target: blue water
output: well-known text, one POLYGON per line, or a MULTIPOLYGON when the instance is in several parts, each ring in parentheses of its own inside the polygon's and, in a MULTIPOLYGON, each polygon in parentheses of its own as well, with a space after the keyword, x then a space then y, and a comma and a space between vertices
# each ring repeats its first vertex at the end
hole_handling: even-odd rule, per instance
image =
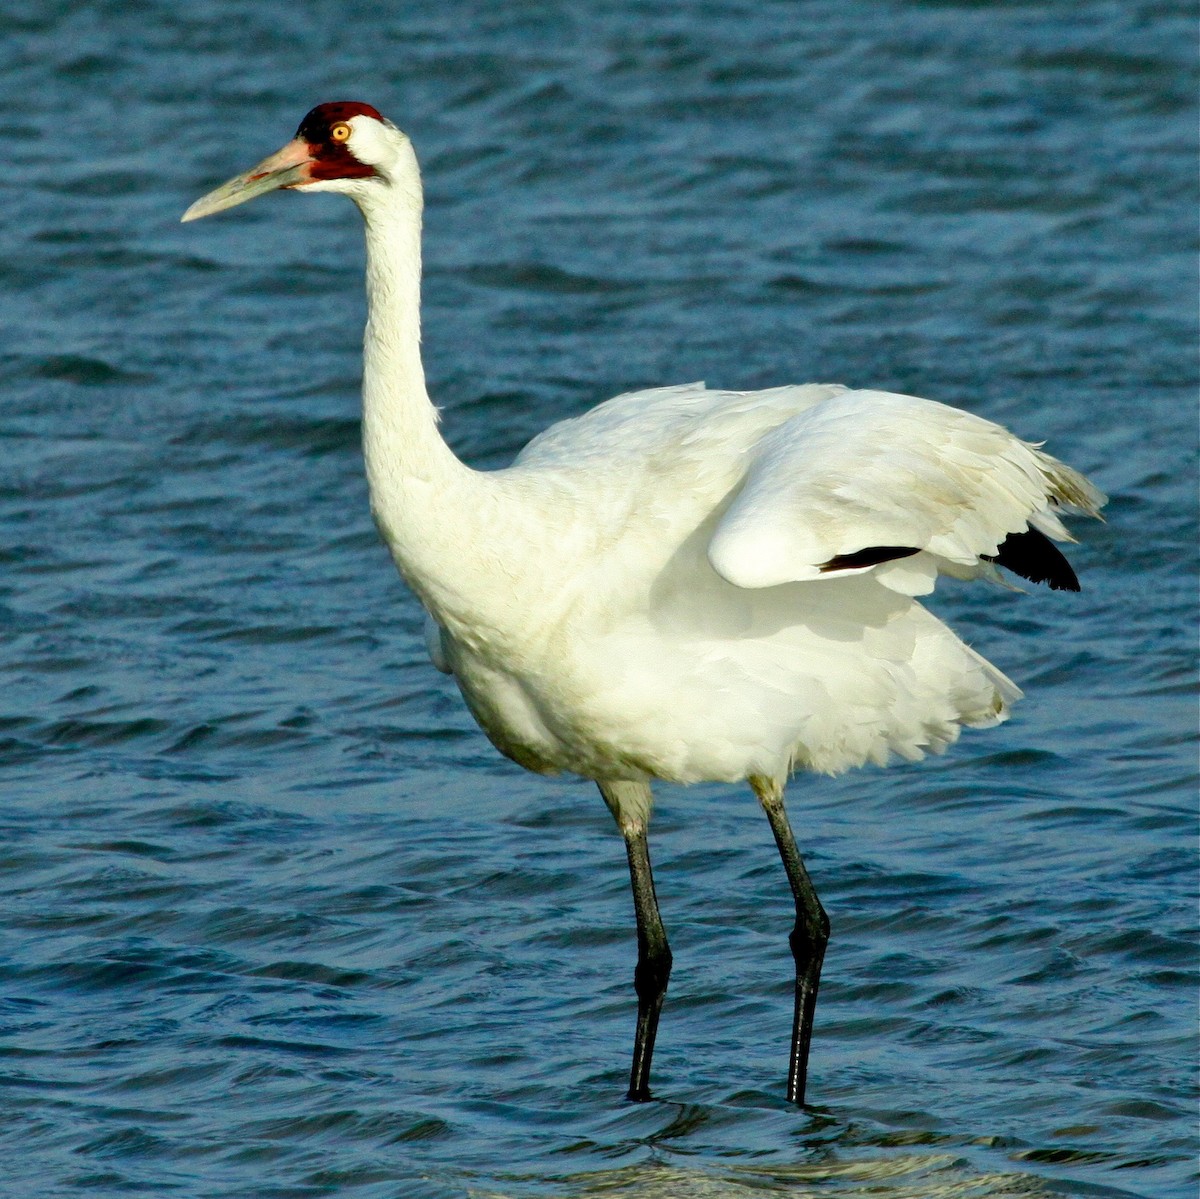
POLYGON ((7 1196, 400 1197, 1098 1196, 1196 1195, 1196 377, 1194 16, 1177 0, 1028 3, 734 0, 404 4, 35 0, 0 15, 5 159, 0 362, 0 620, 0 1192, 7 1196), (1028 691, 1013 720, 923 764, 792 783, 791 818, 832 921, 805 1112, 782 1098, 790 1018, 789 897, 767 825, 745 788, 662 789, 652 833, 660 900, 676 954, 649 1105, 622 1100, 634 1023, 632 914, 621 842, 590 784, 535 778, 497 757, 423 653, 419 616, 370 526, 357 442, 362 236, 353 208, 340 199, 273 196, 198 226, 177 224, 190 200, 283 143, 310 104, 343 97, 375 103, 413 136, 427 177, 426 367, 453 446, 473 464, 499 465, 543 425, 624 389, 694 379, 741 389, 816 378, 916 392, 998 419, 1089 473, 1113 496, 1106 525, 1080 528, 1081 595, 946 586, 934 607, 1028 691))

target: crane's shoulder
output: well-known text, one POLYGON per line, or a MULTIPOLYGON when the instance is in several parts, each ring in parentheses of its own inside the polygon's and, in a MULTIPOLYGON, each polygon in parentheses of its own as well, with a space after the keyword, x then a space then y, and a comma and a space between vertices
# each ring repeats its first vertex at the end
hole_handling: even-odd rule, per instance
POLYGON ((555 423, 533 439, 519 454, 515 464, 524 467, 563 467, 610 464, 619 465, 658 458, 665 453, 694 454, 701 445, 723 444, 732 455, 797 414, 848 390, 839 384, 794 385, 749 392, 709 389, 701 382, 622 393, 578 416, 555 423))

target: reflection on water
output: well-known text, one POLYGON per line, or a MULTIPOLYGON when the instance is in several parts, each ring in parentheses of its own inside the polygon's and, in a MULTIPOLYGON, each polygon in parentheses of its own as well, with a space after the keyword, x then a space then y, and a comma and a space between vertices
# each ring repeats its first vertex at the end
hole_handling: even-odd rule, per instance
MULTIPOLYGON (((960 1158, 952 1155, 920 1155, 823 1165, 762 1167, 742 1166, 702 1169, 662 1162, 653 1165, 595 1172, 583 1178, 565 1180, 556 1193, 566 1199, 585 1199, 596 1196, 636 1199, 751 1199, 781 1193, 801 1199, 816 1198, 832 1193, 850 1199, 856 1196, 889 1199, 1032 1199, 1057 1193, 1026 1174, 982 1174, 968 1169, 960 1158)), ((525 1193, 523 1179, 516 1191, 479 1191, 477 1199, 511 1199, 512 1195, 525 1193)))

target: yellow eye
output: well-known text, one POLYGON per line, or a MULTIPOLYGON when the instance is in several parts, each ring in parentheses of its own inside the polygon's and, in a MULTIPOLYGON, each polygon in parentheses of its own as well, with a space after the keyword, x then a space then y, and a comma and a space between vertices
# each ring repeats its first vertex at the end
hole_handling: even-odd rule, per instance
POLYGON ((330 132, 330 137, 333 142, 338 143, 343 143, 347 141, 351 135, 351 128, 349 124, 344 122, 339 122, 331 127, 330 132))

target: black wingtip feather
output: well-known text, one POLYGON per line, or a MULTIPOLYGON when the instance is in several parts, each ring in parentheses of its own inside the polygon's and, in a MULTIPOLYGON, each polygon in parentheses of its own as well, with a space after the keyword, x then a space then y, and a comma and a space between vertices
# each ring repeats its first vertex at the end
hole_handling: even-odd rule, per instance
POLYGON ((1051 589, 1078 592, 1080 587, 1076 574, 1065 557, 1050 539, 1036 529, 1029 528, 1025 531, 1010 534, 999 547, 995 555, 983 555, 988 560, 1034 583, 1047 583, 1051 589))
POLYGON ((852 553, 837 555, 819 566, 819 572, 824 573, 847 569, 858 569, 914 555, 920 552, 919 547, 890 546, 871 546, 852 553))

